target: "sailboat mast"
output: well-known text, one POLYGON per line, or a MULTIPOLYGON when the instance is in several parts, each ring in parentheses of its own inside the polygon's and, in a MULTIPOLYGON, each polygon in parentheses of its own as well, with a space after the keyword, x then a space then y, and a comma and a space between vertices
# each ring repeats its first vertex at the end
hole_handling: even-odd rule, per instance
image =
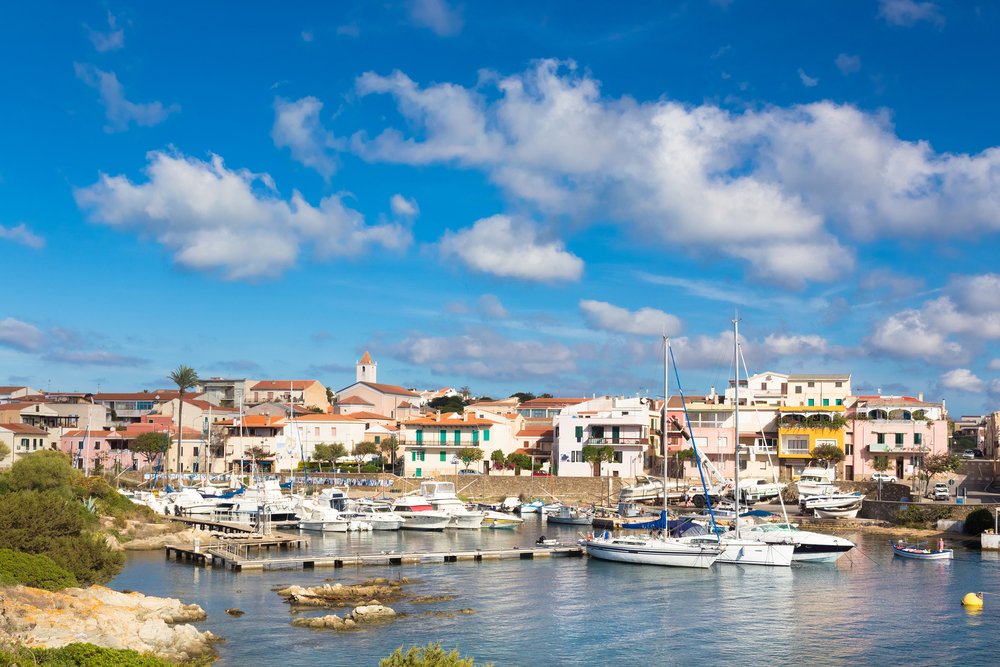
POLYGON ((664 529, 666 530, 668 524, 666 523, 667 511, 668 457, 667 436, 668 381, 669 377, 669 336, 663 336, 664 344, 664 355, 663 402, 661 416, 661 444, 663 455, 663 503, 664 529))
POLYGON ((735 531, 739 532, 740 500, 739 471, 740 467, 739 422, 739 402, 740 398, 739 385, 739 354, 738 331, 738 314, 733 321, 734 327, 734 360, 735 376, 734 399, 734 436, 735 452, 734 485, 736 515, 735 520, 735 531))

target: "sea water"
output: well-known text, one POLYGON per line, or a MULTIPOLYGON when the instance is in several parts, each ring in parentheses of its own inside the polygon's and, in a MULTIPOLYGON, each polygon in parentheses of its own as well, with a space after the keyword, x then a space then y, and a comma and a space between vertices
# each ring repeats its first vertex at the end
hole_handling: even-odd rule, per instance
MULTIPOLYGON (((624 665, 882 665, 997 665, 1000 645, 995 629, 1000 618, 1000 596, 987 595, 983 612, 967 613, 959 601, 969 591, 1000 592, 1000 557, 995 553, 957 549, 955 561, 915 561, 893 557, 885 536, 846 534, 859 546, 834 564, 796 565, 790 568, 716 565, 706 570, 629 565, 584 558, 557 558, 238 573, 165 560, 162 551, 130 553, 125 569, 110 586, 201 604, 209 618, 196 626, 223 637, 220 665, 373 665, 399 647, 436 642, 497 666, 624 665), (451 596, 450 600, 416 605, 405 599, 387 604, 405 615, 391 623, 342 632, 293 627, 290 621, 301 615, 343 614, 350 609, 295 611, 274 590, 290 584, 356 583, 376 576, 408 578, 407 596, 451 596), (224 610, 235 607, 246 614, 231 618, 224 610)), ((577 529, 545 525, 540 517, 529 517, 518 530, 447 531, 440 533, 410 531, 314 535, 310 551, 322 555, 528 547, 542 534, 573 544, 577 529)))

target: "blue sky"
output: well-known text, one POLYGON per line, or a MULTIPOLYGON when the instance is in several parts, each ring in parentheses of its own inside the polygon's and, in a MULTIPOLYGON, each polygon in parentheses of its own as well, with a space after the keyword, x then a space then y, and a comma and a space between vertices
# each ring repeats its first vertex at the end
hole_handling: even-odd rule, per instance
POLYGON ((409 0, 378 3, 25 3, 0 7, 0 47, 6 103, 0 109, 0 240, 8 282, 0 310, 0 381, 68 391, 155 388, 181 362, 208 376, 315 377, 336 389, 353 382, 354 363, 367 348, 379 363, 379 380, 422 388, 469 385, 475 393, 497 396, 520 390, 578 395, 659 391, 658 335, 671 334, 687 391, 723 385, 730 375, 730 319, 738 308, 750 371, 851 372, 857 393, 923 393, 959 414, 991 409, 1000 395, 1000 278, 995 267, 1000 219, 1000 128, 997 124, 1000 9, 992 3, 901 0, 833 2, 500 3, 409 0))

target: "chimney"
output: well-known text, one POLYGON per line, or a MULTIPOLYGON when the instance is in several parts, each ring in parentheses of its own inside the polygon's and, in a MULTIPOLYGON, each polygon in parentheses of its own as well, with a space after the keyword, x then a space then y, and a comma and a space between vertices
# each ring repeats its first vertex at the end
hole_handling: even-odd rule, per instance
POLYGON ((463 420, 464 422, 468 422, 468 412, 463 412, 463 420))
POLYGON ((923 392, 919 392, 921 393, 918 393, 918 400, 919 402, 923 402, 924 400, 924 396, 923 392))

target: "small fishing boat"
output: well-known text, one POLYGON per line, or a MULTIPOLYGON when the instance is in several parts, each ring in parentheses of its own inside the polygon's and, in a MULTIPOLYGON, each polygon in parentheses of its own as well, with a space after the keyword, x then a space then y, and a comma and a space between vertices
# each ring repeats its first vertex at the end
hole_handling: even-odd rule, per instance
POLYGON ((563 505, 559 509, 553 512, 547 512, 545 516, 548 523, 572 525, 583 525, 588 526, 593 524, 593 514, 579 508, 563 505))
POLYGON ((953 549, 945 549, 943 540, 939 540, 937 549, 933 549, 927 548, 926 543, 912 544, 907 544, 900 540, 897 542, 889 542, 895 556, 906 558, 922 560, 949 560, 953 559, 953 549))
POLYGON ((486 510, 482 523, 482 527, 494 529, 512 529, 522 524, 524 520, 518 517, 508 514, 490 510, 486 510))
POLYGON ((851 519, 856 518, 862 504, 858 503, 851 506, 840 508, 829 508, 825 509, 819 508, 814 508, 814 516, 821 519, 834 518, 847 518, 851 519))
POLYGON ((522 514, 531 513, 540 513, 545 503, 539 499, 530 502, 522 503, 519 507, 518 511, 522 514))

